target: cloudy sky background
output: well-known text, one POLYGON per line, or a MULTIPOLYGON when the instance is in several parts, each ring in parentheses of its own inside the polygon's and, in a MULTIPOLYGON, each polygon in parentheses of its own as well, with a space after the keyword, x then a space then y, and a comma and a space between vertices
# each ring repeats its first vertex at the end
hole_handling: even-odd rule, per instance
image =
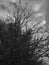
MULTIPOLYGON (((32 7, 32 11, 33 10, 36 12, 43 13, 47 22, 48 23, 49 23, 48 19, 49 21, 49 8, 48 10, 49 4, 49 0, 22 0, 23 4, 25 4, 23 3, 27 1, 32 7), (37 9, 37 7, 38 7, 38 8, 37 9)), ((16 2, 20 0, 0 0, 0 15, 4 15, 2 14, 6 15, 4 14, 6 13, 8 9, 11 10, 11 13, 13 9, 14 11, 13 7, 14 8, 10 3, 11 2, 16 2)))

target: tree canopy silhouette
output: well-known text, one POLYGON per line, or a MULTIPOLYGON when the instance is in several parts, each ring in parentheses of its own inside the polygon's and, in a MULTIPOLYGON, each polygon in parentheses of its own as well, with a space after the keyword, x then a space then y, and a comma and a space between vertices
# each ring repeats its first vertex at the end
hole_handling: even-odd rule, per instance
POLYGON ((39 28, 35 26, 39 24, 35 24, 34 26, 31 26, 33 27, 28 29, 27 27, 27 23, 31 22, 30 21, 29 19, 33 14, 32 9, 31 8, 27 9, 28 4, 26 3, 25 7, 22 7, 21 2, 21 0, 20 0, 18 4, 16 3, 12 3, 15 8, 15 11, 13 13, 13 18, 14 18, 13 23, 11 20, 13 19, 11 18, 10 17, 10 15, 4 20, 5 19, 1 20, 0 19, 1 24, 0 22, 0 64, 3 65, 8 65, 6 64, 11 65, 33 65, 31 64, 36 65, 41 65, 42 63, 42 59, 41 61, 42 57, 47 56, 48 56, 48 55, 47 51, 49 50, 48 44, 49 46, 48 35, 49 34, 47 31, 46 33, 46 29, 44 32, 40 32, 39 34, 39 30, 42 28, 40 26, 39 28), (23 29, 24 25, 25 27, 23 31, 23 29), (5 22, 7 22, 8 20, 8 23, 5 22), (9 19, 10 18, 10 21, 9 19))

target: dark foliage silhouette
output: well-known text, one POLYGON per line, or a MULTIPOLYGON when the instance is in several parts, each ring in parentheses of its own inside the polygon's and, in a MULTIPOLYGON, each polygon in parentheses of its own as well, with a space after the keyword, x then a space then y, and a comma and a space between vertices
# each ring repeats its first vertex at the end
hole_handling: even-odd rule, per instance
MULTIPOLYGON (((19 29, 15 28, 15 24, 12 24, 12 23, 8 24, 8 29, 6 30, 3 26, 0 27, 1 28, 1 32, 0 33, 2 34, 0 36, 1 43, 0 44, 2 44, 0 45, 0 63, 2 65, 6 64, 6 65, 9 64, 9 65, 15 65, 16 64, 16 65, 19 65, 20 64, 20 65, 25 65, 29 63, 29 55, 28 52, 29 52, 29 44, 30 44, 30 41, 27 41, 31 39, 31 36, 30 35, 31 35, 31 30, 29 30, 25 33, 23 35, 21 34, 20 28, 19 29)), ((3 25, 3 24, 2 25, 3 25)))
MULTIPOLYGON (((0 65, 42 65, 42 59, 40 62, 39 59, 46 55, 46 53, 49 49, 49 48, 45 49, 45 52, 44 50, 42 54, 42 50, 45 48, 43 47, 49 44, 47 43, 49 42, 45 42, 49 39, 46 37, 47 38, 43 38, 43 34, 42 36, 38 38, 38 34, 37 36, 37 40, 36 37, 35 35, 34 37, 35 33, 36 33, 40 34, 38 32, 40 28, 37 28, 35 24, 35 26, 33 26, 33 28, 30 28, 28 29, 26 24, 31 21, 28 19, 31 17, 33 13, 30 7, 29 11, 26 7, 25 5, 24 9, 21 5, 21 0, 20 1, 18 5, 15 3, 11 3, 14 5, 15 9, 14 13, 13 11, 13 16, 15 19, 13 24, 13 22, 9 22, 8 18, 5 20, 0 20, 1 24, 0 22, 0 65), (22 29, 24 25, 26 26, 26 30, 25 31, 22 31, 22 29), (43 45, 45 44, 39 44, 44 42, 48 44, 43 45), (4 22, 7 22, 8 19, 8 24, 4 22), (34 28, 34 30, 32 29, 34 28), (21 33, 23 32, 23 34, 21 33)), ((45 35, 45 32, 44 33, 45 35)))

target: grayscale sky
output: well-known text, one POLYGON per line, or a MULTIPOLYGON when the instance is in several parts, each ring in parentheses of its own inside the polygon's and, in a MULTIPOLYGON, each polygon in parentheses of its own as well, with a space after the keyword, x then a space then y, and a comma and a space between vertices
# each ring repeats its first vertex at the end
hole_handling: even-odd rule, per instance
MULTIPOLYGON (((22 0, 23 2, 23 3, 27 1, 32 7, 33 10, 35 10, 35 6, 38 5, 42 4, 40 5, 42 5, 40 10, 39 11, 47 14, 45 15, 47 22, 48 23, 49 23, 48 18, 49 20, 49 0, 22 0)), ((6 8, 12 9, 11 10, 12 12, 13 6, 8 4, 10 3, 8 2, 15 2, 19 0, 0 0, 0 8, 0 12, 2 12, 1 14, 2 14, 7 11, 6 8), (3 9, 2 9, 1 10, 1 6, 3 3, 5 7, 5 10, 3 11, 3 9)), ((3 8, 4 8, 3 5, 2 8, 3 8)))

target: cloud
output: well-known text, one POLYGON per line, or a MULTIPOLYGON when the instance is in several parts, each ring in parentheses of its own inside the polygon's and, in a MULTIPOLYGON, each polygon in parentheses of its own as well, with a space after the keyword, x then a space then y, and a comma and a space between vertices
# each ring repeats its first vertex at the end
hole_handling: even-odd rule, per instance
POLYGON ((10 4, 10 2, 14 2, 12 0, 0 0, 0 14, 2 14, 5 13, 6 16, 6 13, 8 13, 8 10, 10 10, 12 12, 12 10, 14 10, 12 5, 10 4), (7 12, 5 13, 5 12, 7 12))

